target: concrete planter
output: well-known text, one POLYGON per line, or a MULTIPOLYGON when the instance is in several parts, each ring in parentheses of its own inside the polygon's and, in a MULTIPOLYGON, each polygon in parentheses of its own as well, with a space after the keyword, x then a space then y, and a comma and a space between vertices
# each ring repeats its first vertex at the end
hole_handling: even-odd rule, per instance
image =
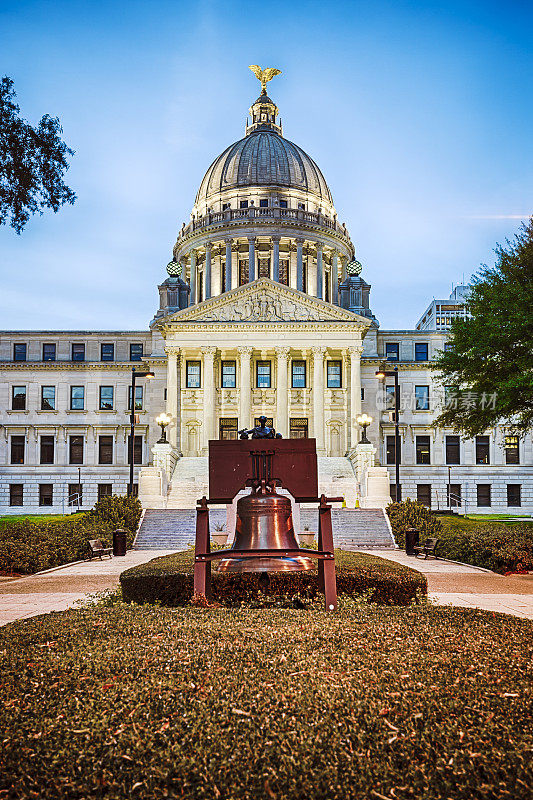
POLYGON ((313 546, 315 539, 315 533, 310 531, 305 531, 298 534, 298 538, 301 545, 313 546))
POLYGON ((216 545, 223 546, 227 543, 228 536, 227 532, 215 532, 211 534, 211 539, 216 545))

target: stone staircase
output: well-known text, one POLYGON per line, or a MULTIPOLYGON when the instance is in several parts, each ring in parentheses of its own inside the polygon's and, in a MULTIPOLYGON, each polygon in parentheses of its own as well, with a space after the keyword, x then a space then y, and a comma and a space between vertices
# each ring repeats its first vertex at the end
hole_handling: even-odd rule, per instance
MULTIPOLYGON (((146 510, 134 544, 134 550, 184 550, 190 545, 194 545, 195 537, 196 511, 192 509, 150 509, 146 510)), ((216 523, 226 524, 226 512, 225 507, 220 508, 210 509, 210 527, 213 532, 216 523)))
MULTIPOLYGON (((396 549, 396 546, 391 533, 386 515, 383 509, 366 509, 332 508, 332 523, 334 542, 335 547, 348 550, 396 549)), ((313 511, 306 507, 300 511, 302 531, 306 525, 310 531, 317 533, 318 529, 318 510, 313 511)))
POLYGON ((355 508, 356 495, 356 480, 352 465, 348 458, 344 457, 318 457, 318 471, 319 495, 324 494, 330 497, 343 496, 347 507, 350 508, 355 508))
POLYGON ((197 500, 203 496, 208 496, 208 457, 182 457, 177 462, 172 476, 171 487, 167 500, 167 509, 181 510, 186 509, 195 509, 197 500))

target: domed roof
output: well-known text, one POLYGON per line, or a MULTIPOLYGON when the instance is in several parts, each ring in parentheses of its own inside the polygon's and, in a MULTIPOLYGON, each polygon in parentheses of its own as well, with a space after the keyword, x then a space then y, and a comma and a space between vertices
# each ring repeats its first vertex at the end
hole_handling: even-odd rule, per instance
POLYGON ((265 126, 266 129, 253 130, 242 139, 231 145, 211 164, 202 181, 196 199, 196 203, 202 202, 223 191, 234 188, 250 186, 279 186, 298 189, 311 193, 320 199, 333 203, 331 194, 323 175, 314 161, 299 147, 285 138, 276 131, 265 126))

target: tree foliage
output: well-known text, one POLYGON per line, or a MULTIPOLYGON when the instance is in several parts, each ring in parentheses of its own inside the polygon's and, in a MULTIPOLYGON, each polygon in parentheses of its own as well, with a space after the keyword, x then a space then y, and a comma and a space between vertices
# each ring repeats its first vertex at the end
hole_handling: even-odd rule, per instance
POLYGON ((506 422, 516 435, 525 434, 533 424, 533 217, 528 224, 523 224, 513 241, 506 240, 507 248, 498 245, 496 249, 497 261, 493 268, 485 267, 474 277, 467 304, 469 315, 467 319, 454 320, 451 328, 450 349, 442 353, 432 367, 440 372, 439 382, 454 388, 452 401, 448 402, 434 424, 440 427, 449 426, 471 437, 482 433, 497 423, 506 422))
POLYGON ((0 225, 9 224, 20 234, 31 216, 36 213, 42 214, 43 209, 50 208, 56 213, 64 203, 74 204, 77 195, 63 182, 63 175, 68 169, 67 157, 74 153, 61 138, 62 128, 58 119, 45 114, 35 128, 20 117, 12 80, 4 76, 0 81, 0 225))

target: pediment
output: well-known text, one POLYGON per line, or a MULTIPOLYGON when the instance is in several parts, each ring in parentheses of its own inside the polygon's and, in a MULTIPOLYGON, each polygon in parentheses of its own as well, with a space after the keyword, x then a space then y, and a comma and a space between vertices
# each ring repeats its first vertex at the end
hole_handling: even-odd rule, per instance
POLYGON ((161 326, 191 322, 214 323, 257 323, 310 322, 350 322, 365 328, 370 325, 370 321, 361 316, 273 281, 267 278, 261 278, 252 282, 168 316, 160 321, 161 326))

